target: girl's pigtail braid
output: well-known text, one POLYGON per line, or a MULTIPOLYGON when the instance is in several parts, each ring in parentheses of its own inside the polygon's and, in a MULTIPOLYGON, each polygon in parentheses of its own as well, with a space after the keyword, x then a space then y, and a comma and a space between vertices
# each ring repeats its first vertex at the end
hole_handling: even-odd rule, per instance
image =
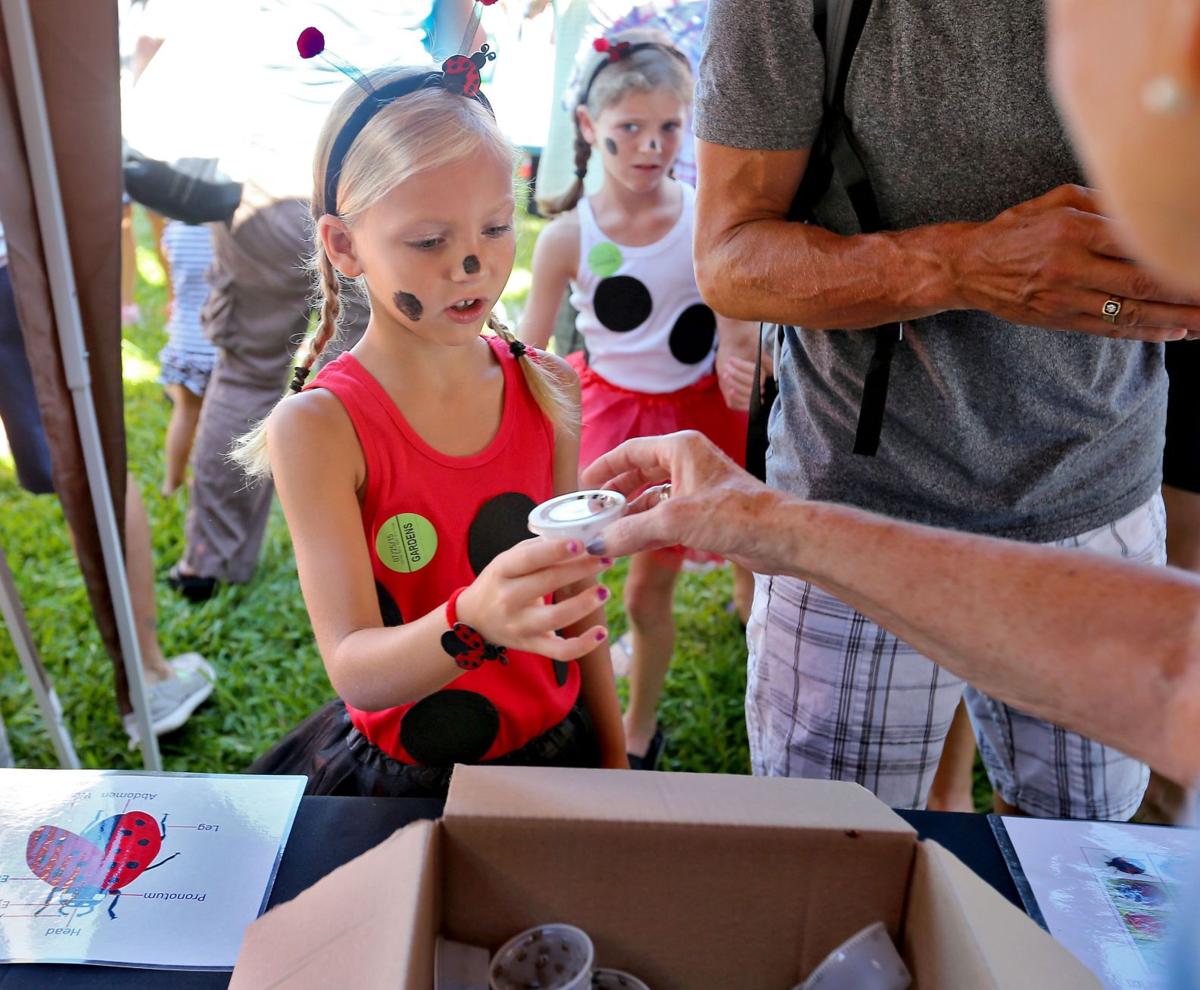
POLYGON ((592 151, 591 145, 585 141, 576 118, 574 149, 575 180, 566 192, 560 196, 538 201, 539 210, 548 218, 572 210, 584 196, 584 183, 592 151))
POLYGON ((309 343, 304 358, 295 368, 290 388, 292 392, 300 392, 313 366, 328 345, 337 336, 339 316, 341 312, 340 287, 338 276, 324 250, 319 250, 318 268, 320 278, 321 304, 317 331, 309 343))
POLYGON ((488 325, 508 346, 510 351, 517 360, 528 388, 543 413, 556 428, 564 428, 577 435, 579 428, 579 412, 564 383, 538 356, 538 352, 521 341, 502 323, 493 314, 488 317, 488 325))

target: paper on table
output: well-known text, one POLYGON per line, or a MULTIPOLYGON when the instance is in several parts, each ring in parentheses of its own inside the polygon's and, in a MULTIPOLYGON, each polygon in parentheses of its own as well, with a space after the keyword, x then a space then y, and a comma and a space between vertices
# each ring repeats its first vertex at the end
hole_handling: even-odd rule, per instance
POLYGON ((1020 865, 1009 864, 1031 914, 1039 914, 1050 933, 1095 973, 1105 986, 1117 990, 1159 990, 1166 987, 1166 954, 1174 914, 1184 894, 1184 886, 1195 877, 1194 863, 1200 837, 1197 831, 1154 826, 1005 817, 1002 825, 1020 865))
POLYGON ((216 970, 233 968, 245 929, 265 907, 305 783, 304 777, 0 769, 0 962, 90 963, 141 967, 216 970))

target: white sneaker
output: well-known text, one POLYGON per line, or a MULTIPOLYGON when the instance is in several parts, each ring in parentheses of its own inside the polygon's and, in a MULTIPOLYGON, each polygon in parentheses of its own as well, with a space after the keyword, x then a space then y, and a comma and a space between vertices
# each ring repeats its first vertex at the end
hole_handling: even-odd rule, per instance
MULTIPOLYGON (((215 669, 194 651, 171 659, 167 662, 174 672, 172 677, 148 686, 147 695, 151 725, 156 735, 162 735, 180 728, 195 710, 212 692, 216 676, 215 669)), ((130 741, 130 749, 135 748, 141 743, 135 716, 132 712, 123 717, 123 724, 130 741)))

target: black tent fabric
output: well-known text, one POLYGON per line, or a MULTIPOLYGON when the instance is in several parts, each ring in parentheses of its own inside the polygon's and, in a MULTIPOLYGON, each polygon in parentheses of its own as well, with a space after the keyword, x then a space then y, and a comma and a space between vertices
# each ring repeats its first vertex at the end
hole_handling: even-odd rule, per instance
MULTIPOLYGON (((118 522, 123 527, 126 466, 119 302, 121 182, 118 22, 115 0, 38 0, 30 5, 81 313, 104 458, 118 522)), ((50 450, 55 487, 75 536, 76 550, 99 631, 113 660, 118 703, 122 713, 131 710, 113 609, 71 396, 63 367, 42 240, 39 229, 3 14, 0 8, 0 219, 5 229, 12 282, 50 450)))

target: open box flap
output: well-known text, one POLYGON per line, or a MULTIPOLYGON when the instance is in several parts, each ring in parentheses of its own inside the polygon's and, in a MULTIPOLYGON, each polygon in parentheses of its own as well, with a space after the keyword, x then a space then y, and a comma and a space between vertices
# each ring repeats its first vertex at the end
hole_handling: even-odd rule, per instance
POLYGON ((416 821, 393 834, 389 839, 329 874, 294 900, 273 908, 247 929, 230 986, 234 990, 264 990, 279 986, 317 990, 342 986, 432 987, 433 983, 433 951, 440 920, 439 832, 436 822, 416 821))
POLYGON ((448 822, 458 818, 544 819, 850 830, 916 835, 915 830, 865 789, 854 783, 737 775, 649 772, 593 769, 462 766, 455 767, 444 815, 448 822))
POLYGON ((1080 961, 943 847, 929 840, 919 843, 911 886, 904 935, 904 953, 918 987, 970 987, 977 990, 1008 988, 1027 990, 1051 985, 1058 990, 1098 990, 1100 982, 1080 961))

